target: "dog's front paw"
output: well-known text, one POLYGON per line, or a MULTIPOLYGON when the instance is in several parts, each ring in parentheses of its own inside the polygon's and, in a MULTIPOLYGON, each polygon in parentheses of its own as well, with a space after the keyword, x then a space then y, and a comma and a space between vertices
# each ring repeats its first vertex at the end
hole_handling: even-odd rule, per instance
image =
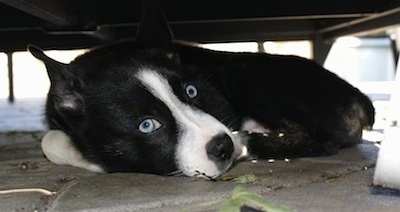
POLYGON ((52 162, 58 165, 69 165, 86 169, 95 172, 103 173, 104 171, 100 166, 91 163, 85 160, 82 155, 75 147, 67 134, 60 130, 49 130, 43 138, 41 143, 42 149, 46 157, 52 162))

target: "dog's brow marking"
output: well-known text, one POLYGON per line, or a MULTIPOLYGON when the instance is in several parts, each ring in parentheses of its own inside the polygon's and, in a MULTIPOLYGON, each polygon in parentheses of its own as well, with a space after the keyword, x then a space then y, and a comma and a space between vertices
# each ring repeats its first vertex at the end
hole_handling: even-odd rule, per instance
MULTIPOLYGON (((177 96, 174 94, 172 89, 166 78, 159 74, 154 71, 148 70, 145 69, 138 73, 138 77, 146 87, 154 96, 162 101, 170 110, 172 114, 176 120, 179 126, 184 129, 189 128, 199 128, 197 129, 206 128, 209 130, 210 126, 203 123, 213 122, 211 123, 219 122, 213 117, 203 112, 193 108, 179 100, 177 96)), ((221 127, 216 127, 217 131, 221 127)))
POLYGON ((221 126, 223 126, 223 131, 228 134, 231 132, 222 124, 216 119, 212 116, 202 111, 195 109, 179 100, 177 96, 173 92, 171 87, 166 79, 162 76, 154 71, 143 69, 137 76, 141 81, 154 96, 162 101, 171 111, 174 116, 182 127, 189 126, 203 128, 207 128, 207 130, 211 130, 213 128, 213 124, 217 124, 219 126, 216 126, 217 130, 221 130, 221 126), (211 126, 206 123, 211 122, 211 126))
MULTIPOLYGON (((144 70, 140 72, 139 71, 138 77, 150 92, 157 98, 164 102, 171 110, 175 107, 183 103, 179 101, 173 93, 171 88, 169 84, 165 78, 154 72, 149 70, 144 70)), ((176 111, 171 111, 174 112, 176 111)))

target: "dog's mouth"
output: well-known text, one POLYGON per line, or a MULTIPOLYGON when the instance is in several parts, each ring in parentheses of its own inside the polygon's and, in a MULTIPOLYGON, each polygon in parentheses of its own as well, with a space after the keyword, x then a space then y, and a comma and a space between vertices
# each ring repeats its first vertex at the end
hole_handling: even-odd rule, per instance
POLYGON ((189 176, 186 175, 182 172, 184 171, 177 170, 166 174, 165 175, 165 176, 178 177, 195 177, 204 178, 208 180, 214 181, 221 175, 218 175, 210 176, 203 172, 201 172, 197 170, 194 171, 193 175, 189 176))

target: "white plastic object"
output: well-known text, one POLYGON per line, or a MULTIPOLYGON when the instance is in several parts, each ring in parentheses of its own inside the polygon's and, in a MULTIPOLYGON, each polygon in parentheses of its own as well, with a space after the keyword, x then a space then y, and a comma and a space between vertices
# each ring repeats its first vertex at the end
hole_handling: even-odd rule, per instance
POLYGON ((396 127, 389 127, 385 129, 385 140, 383 141, 378 154, 373 182, 373 184, 394 189, 400 189, 400 128, 396 127))

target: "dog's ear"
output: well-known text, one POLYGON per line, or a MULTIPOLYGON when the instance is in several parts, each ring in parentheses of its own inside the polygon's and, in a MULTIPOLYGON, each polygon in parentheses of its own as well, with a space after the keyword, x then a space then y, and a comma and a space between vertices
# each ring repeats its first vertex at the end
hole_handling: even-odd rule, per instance
POLYGON ((59 62, 51 58, 44 54, 43 50, 40 49, 40 48, 33 45, 29 45, 28 47, 28 51, 35 57, 43 62, 44 62, 45 66, 46 66, 49 77, 52 84, 57 84, 58 81, 62 81, 63 75, 68 75, 67 67, 66 66, 68 65, 59 62))
POLYGON ((71 65, 61 63, 45 55, 43 51, 39 48, 32 45, 28 45, 28 50, 33 56, 42 61, 43 61, 46 67, 51 84, 50 92, 48 97, 52 100, 53 104, 55 110, 62 114, 66 114, 65 113, 77 115, 83 112, 84 108, 84 101, 81 92, 84 85, 83 81, 70 70, 72 68, 71 65))
POLYGON ((162 9, 156 0, 144 0, 143 2, 144 6, 144 10, 143 15, 136 37, 136 43, 139 47, 146 48, 160 48, 166 50, 170 49, 173 37, 172 31, 170 29, 165 17, 162 9))

